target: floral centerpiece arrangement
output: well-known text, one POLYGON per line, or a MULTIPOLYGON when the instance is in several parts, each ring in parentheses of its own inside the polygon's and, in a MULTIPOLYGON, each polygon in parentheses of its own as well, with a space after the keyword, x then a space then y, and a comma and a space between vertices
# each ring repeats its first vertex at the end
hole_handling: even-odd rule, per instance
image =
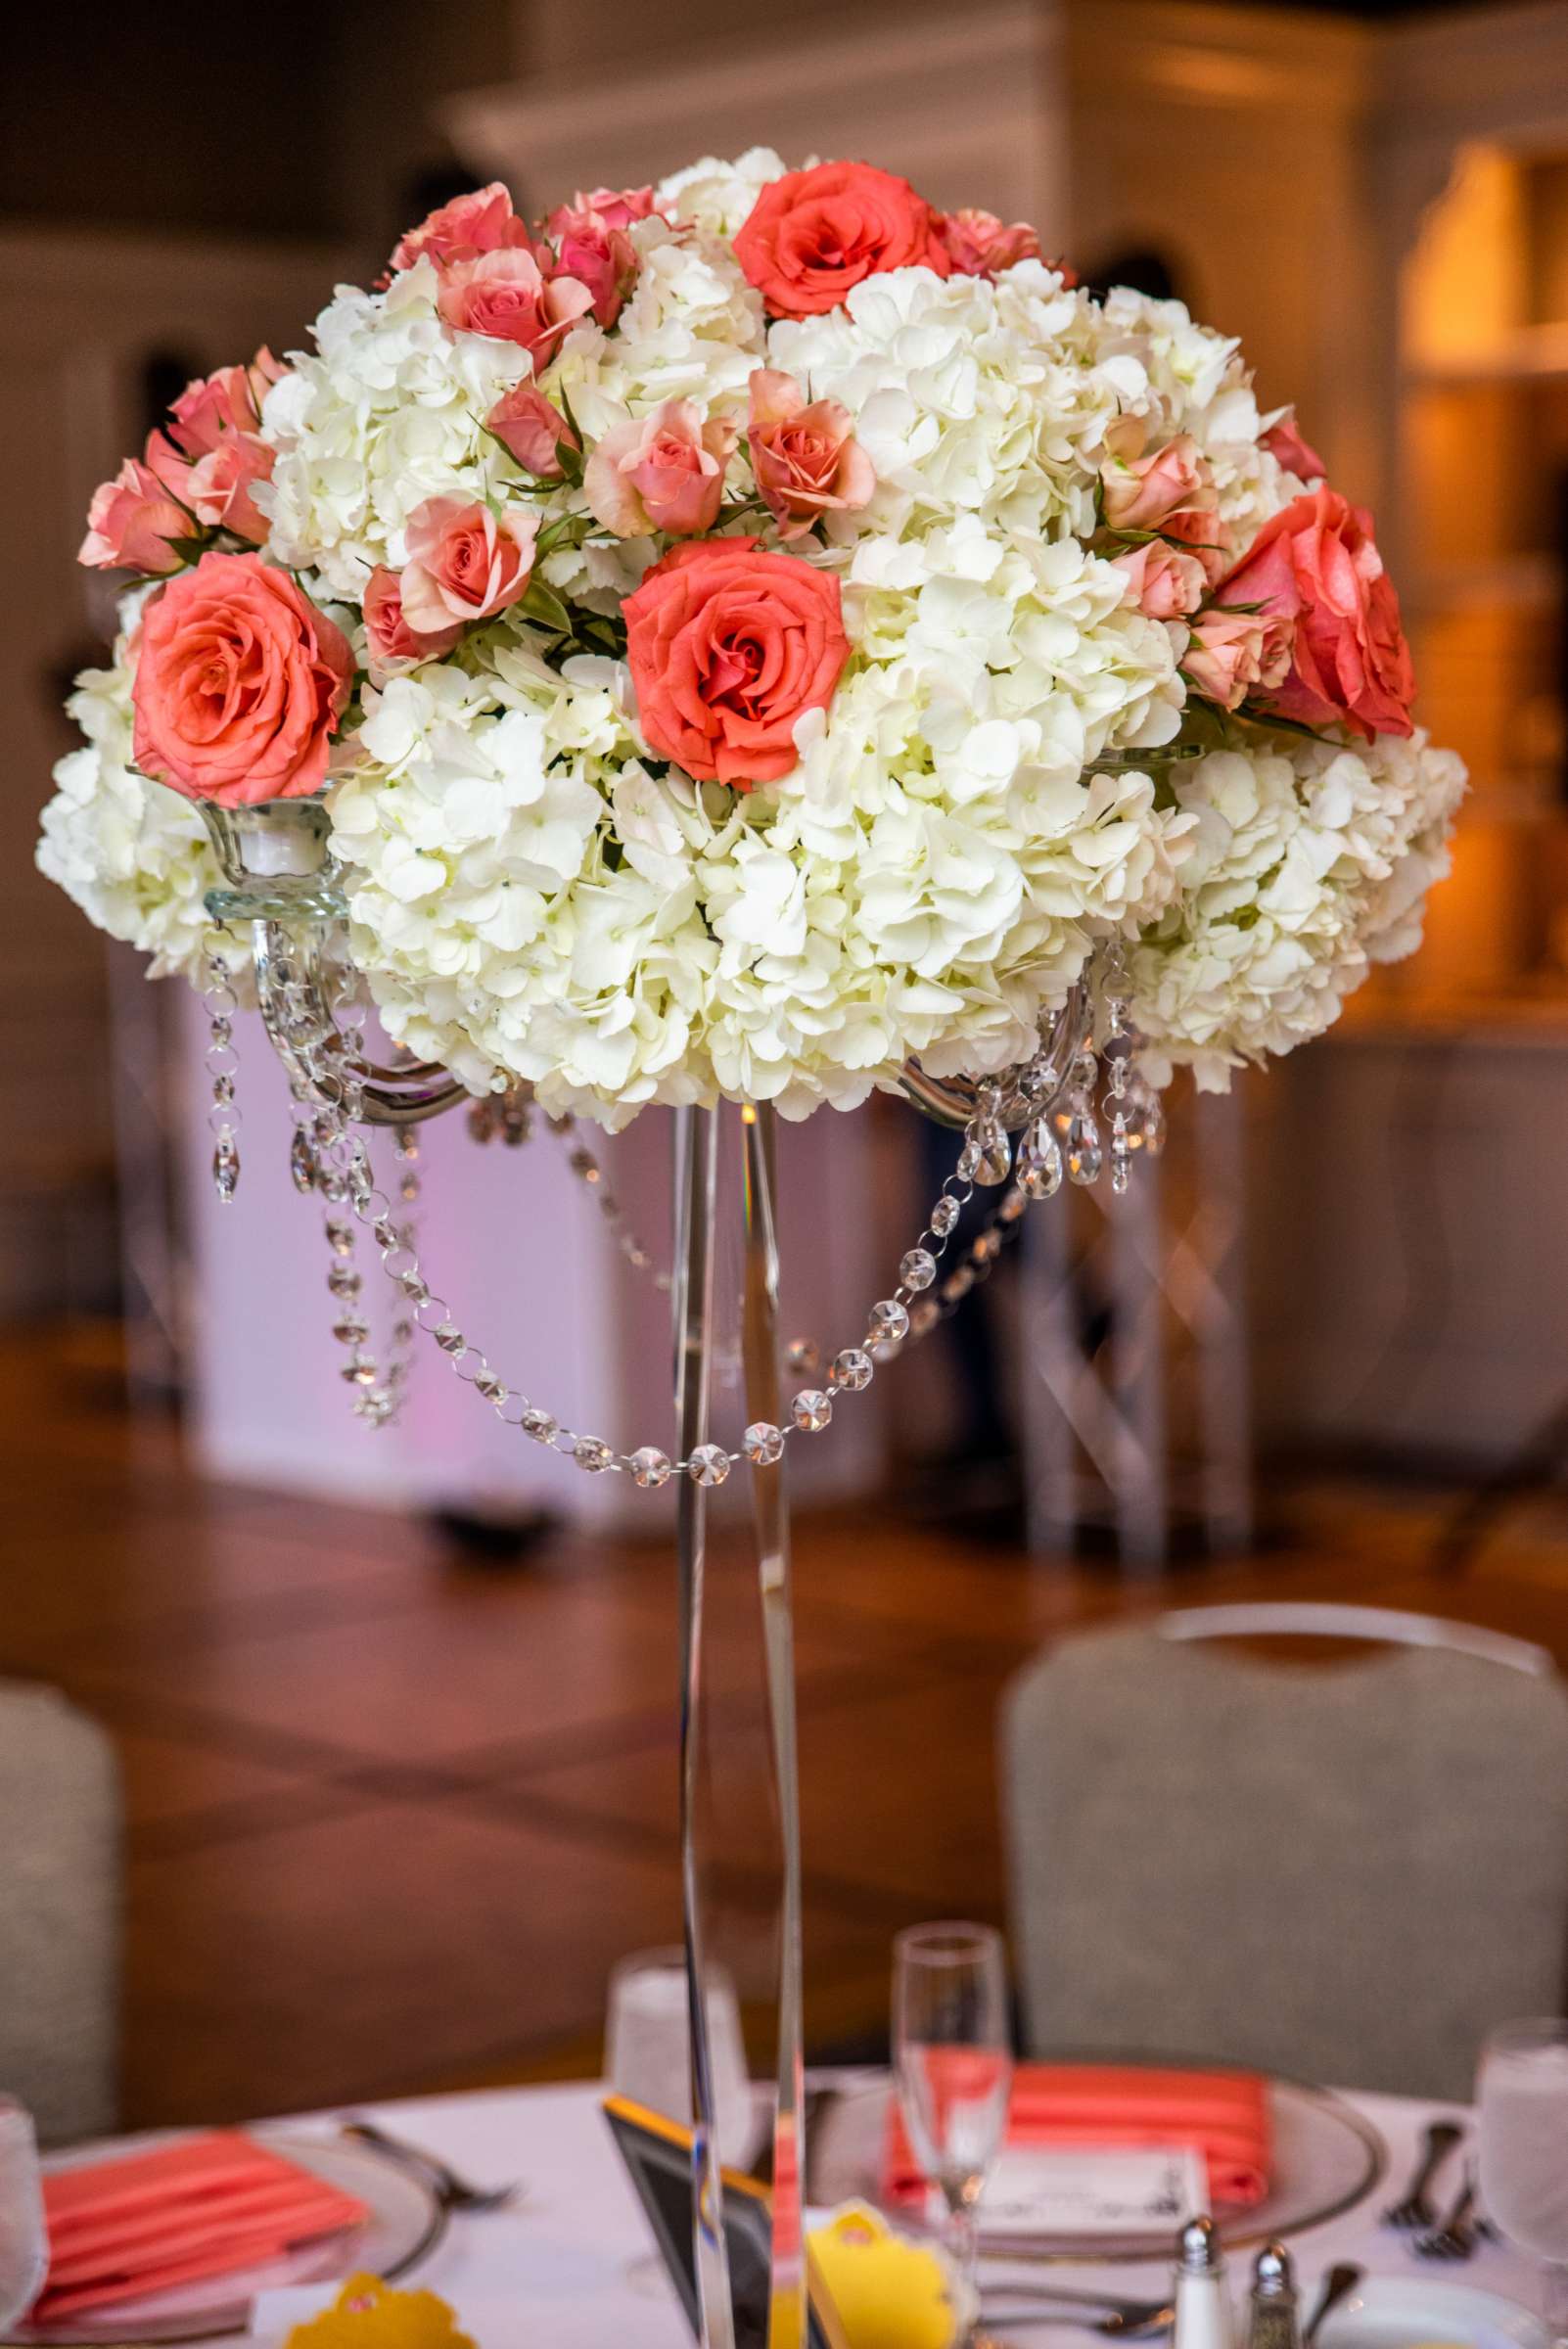
POLYGON ((545 1108, 622 1125, 647 1102, 772 1101, 787 1118, 895 1085, 911 1057, 936 1078, 1015 1068, 1096 954, 1111 954, 1154 1081, 1185 1062, 1205 1084, 1323 1030, 1373 962, 1409 950, 1464 780, 1411 722, 1411 663, 1367 515, 1334 488, 1286 409, 1261 413, 1236 345, 1170 301, 1084 289, 1026 227, 936 209, 902 179, 858 161, 791 169, 761 149, 637 189, 584 193, 535 225, 496 184, 442 207, 401 240, 377 289, 339 288, 304 353, 227 368, 191 389, 93 504, 82 561, 134 576, 111 668, 83 675, 70 705, 87 742, 60 762, 38 860, 101 926, 194 979, 211 951, 240 979, 240 947, 214 936, 203 898, 218 874, 202 812, 322 794, 352 954, 388 1033, 481 1093, 526 1081, 545 1108))

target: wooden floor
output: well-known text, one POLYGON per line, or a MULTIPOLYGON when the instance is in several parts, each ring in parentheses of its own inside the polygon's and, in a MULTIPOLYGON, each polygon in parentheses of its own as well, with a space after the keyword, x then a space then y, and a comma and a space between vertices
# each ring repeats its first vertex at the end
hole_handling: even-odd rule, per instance
MULTIPOLYGON (((129 2123, 212 2118, 594 2066, 608 1969, 622 1953, 674 1937, 673 1568, 669 1547, 558 1542, 514 1571, 475 1565, 426 1525, 198 1481, 167 1429, 130 1426, 112 1386, 45 1348, 0 1345, 0 1461, 5 1479, 0 1671, 56 1681, 110 1727, 124 1758, 129 1809, 124 2108, 129 2123)), ((1199 1595, 1330 1595, 1462 1614, 1541 1639, 1568 1662, 1568 1503, 1547 1500, 1511 1516, 1465 1583, 1435 1585, 1425 1560, 1447 1495, 1318 1479, 1269 1489, 1268 1515, 1284 1538, 1241 1568, 1187 1570, 1152 1590, 921 1526, 886 1510, 798 1528, 799 1651, 808 1942, 808 2033, 817 2048, 848 2045, 884 2025, 890 1936, 921 1915, 1001 1912, 992 1729, 997 1692, 1022 1659, 1074 1624, 1199 1595)), ((741 1554, 721 1552, 714 1573, 715 1898, 723 1952, 752 1999, 767 1986, 771 1889, 754 1607, 741 1554)))

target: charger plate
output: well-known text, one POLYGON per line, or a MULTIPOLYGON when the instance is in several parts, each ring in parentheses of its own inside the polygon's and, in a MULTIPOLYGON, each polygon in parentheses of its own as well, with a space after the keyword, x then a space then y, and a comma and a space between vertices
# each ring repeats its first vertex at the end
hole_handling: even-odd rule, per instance
MULTIPOLYGON (((1371 2193, 1386 2170, 1386 2146, 1376 2128, 1342 2096, 1308 2083, 1276 2076, 1267 2082, 1274 2137, 1270 2188, 1264 2201, 1245 2207, 1220 2205, 1213 2214, 1223 2244, 1237 2250, 1295 2234, 1341 2215, 1371 2193)), ((861 2073, 815 2077, 828 2098, 808 2146, 810 2200, 829 2206, 855 2196, 878 2200, 888 2108, 893 2091, 886 2074, 861 2073)), ((1170 2260, 1171 2231, 1146 2234, 1013 2235, 986 2244, 984 2200, 979 2212, 982 2246, 1008 2260, 1107 2264, 1170 2260)))
MULTIPOLYGON (((246 2332, 254 2300, 262 2291, 288 2286, 332 2282, 363 2271, 390 2280, 407 2273, 433 2249, 446 2229, 446 2211, 424 2177, 369 2146, 335 2137, 257 2130, 246 2134, 364 2204, 368 2216, 355 2227, 307 2242, 266 2263, 65 2319, 59 2325, 23 2323, 6 2334, 7 2341, 56 2349, 109 2349, 112 2344, 174 2343, 246 2332)), ((48 2155, 40 2165, 48 2176, 176 2142, 188 2132, 161 2132, 48 2155)))

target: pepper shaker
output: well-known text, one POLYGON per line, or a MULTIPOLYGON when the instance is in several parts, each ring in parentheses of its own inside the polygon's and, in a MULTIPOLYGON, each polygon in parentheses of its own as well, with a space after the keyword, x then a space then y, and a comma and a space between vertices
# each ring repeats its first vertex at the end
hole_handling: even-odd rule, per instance
POLYGON ((1291 2255, 1280 2242, 1269 2242, 1260 2252, 1255 2263, 1251 2293, 1247 2349, 1301 2349, 1298 2296, 1291 2255))

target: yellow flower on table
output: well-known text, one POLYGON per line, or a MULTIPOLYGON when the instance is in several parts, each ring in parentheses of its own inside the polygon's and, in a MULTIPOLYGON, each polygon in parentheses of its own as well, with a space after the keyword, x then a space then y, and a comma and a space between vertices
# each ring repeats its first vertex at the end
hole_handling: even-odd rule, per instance
POLYGON ((879 2213, 862 2203, 850 2203, 808 2235, 812 2267, 838 2317, 848 2349, 952 2349, 972 2313, 960 2306, 966 2295, 955 2269, 939 2248, 899 2234, 879 2213))
POLYGON ((475 2349, 475 2344, 458 2329, 453 2310, 439 2296, 429 2290, 399 2290, 365 2273, 347 2278, 332 2305, 290 2330, 283 2349, 475 2349))

